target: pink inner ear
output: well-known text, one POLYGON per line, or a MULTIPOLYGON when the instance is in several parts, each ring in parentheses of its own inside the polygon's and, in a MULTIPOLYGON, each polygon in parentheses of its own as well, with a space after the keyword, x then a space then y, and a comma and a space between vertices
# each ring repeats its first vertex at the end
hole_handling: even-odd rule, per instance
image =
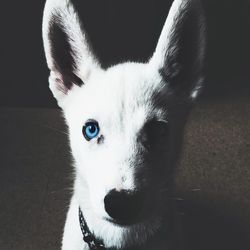
POLYGON ((54 80, 56 85, 56 88, 60 91, 65 94, 67 94, 68 90, 67 86, 66 88, 65 86, 62 79, 58 77, 57 76, 54 80))

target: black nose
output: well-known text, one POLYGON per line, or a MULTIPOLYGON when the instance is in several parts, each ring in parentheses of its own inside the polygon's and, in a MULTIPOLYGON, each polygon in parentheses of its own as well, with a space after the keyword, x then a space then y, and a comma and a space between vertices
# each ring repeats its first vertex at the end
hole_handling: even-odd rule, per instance
POLYGON ((125 190, 121 191, 112 190, 106 195, 104 199, 105 209, 109 216, 117 222, 117 223, 122 224, 132 224, 139 220, 141 214, 144 206, 144 202, 143 195, 140 193, 136 193, 134 192, 132 193, 125 190))

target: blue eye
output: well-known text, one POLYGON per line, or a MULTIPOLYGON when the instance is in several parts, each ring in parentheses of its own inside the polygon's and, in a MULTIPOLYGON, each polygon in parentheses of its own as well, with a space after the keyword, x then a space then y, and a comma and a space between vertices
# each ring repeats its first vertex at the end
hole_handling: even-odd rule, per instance
POLYGON ((85 126, 83 128, 83 134, 86 140, 89 141, 97 137, 99 133, 99 127, 97 122, 93 121, 89 122, 87 122, 85 126))

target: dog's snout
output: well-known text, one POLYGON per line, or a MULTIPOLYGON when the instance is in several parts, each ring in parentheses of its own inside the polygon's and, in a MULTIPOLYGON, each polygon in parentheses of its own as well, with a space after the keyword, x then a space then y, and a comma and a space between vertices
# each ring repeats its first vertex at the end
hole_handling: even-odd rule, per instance
POLYGON ((132 224, 136 222, 139 218, 142 210, 143 210, 144 202, 143 194, 138 192, 131 192, 124 190, 120 191, 112 190, 105 196, 104 201, 105 209, 109 216, 118 223, 123 224, 132 224))

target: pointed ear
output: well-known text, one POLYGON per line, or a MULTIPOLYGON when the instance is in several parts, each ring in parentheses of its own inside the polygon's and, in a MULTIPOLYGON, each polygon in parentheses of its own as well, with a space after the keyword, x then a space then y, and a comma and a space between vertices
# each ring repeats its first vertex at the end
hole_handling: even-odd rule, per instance
POLYGON ((202 86, 204 78, 205 50, 206 45, 205 30, 205 20, 203 10, 199 0, 175 0, 171 8, 161 34, 159 40, 156 50, 150 62, 159 72, 169 87, 173 94, 183 96, 187 98, 195 99, 198 94, 200 89, 202 86))
POLYGON ((50 70, 50 88, 58 102, 59 106, 63 106, 64 100, 71 90, 77 86, 81 86, 94 71, 99 69, 99 64, 95 58, 87 41, 87 37, 83 30, 79 19, 77 13, 69 0, 47 0, 45 7, 43 21, 43 38, 46 57, 48 66, 50 70))

